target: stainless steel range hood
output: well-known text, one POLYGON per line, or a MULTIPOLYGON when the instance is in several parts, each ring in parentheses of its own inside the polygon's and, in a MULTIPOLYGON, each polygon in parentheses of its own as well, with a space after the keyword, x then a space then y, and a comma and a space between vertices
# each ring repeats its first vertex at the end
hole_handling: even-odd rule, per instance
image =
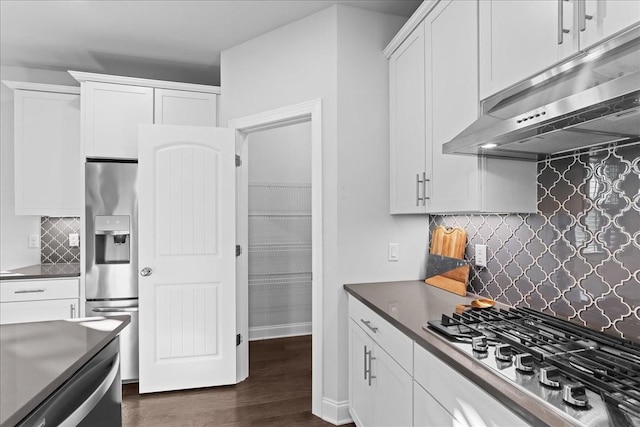
POLYGON ((551 154, 556 154, 611 142, 630 142, 640 139, 640 26, 636 26, 614 38, 588 49, 572 59, 490 98, 482 102, 482 116, 455 138, 443 145, 443 154, 469 154, 483 156, 539 160, 551 154))

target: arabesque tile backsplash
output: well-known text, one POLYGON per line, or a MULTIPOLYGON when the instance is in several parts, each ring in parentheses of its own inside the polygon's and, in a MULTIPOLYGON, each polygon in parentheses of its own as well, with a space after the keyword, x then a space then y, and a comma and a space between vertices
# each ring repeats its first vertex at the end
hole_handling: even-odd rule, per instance
POLYGON ((429 225, 431 230, 438 225, 462 227, 469 233, 465 258, 473 261, 475 244, 487 244, 487 268, 472 267, 468 291, 513 305, 529 307, 558 316, 609 334, 640 342, 640 143, 636 143, 538 162, 538 213, 507 215, 436 215, 430 217, 429 225))
POLYGON ((74 233, 79 233, 80 225, 80 219, 76 217, 41 217, 41 225, 40 229, 41 239, 41 264, 68 263, 80 263, 80 247, 69 247, 69 234, 74 233))

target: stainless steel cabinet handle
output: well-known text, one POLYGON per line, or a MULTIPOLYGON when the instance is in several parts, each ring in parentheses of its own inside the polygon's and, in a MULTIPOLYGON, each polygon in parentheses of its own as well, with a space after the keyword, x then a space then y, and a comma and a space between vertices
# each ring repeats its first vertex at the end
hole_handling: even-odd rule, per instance
POLYGON ((423 172, 423 196, 422 198, 423 202, 423 206, 427 205, 426 204, 426 200, 430 198, 426 196, 427 182, 431 181, 426 177, 426 172, 423 172))
POLYGON ((32 289, 28 290, 27 289, 23 290, 18 290, 14 291, 15 294, 34 293, 41 293, 45 292, 45 289, 32 289))
POLYGON ((70 304, 70 317, 71 319, 75 318, 75 311, 76 309, 75 304, 70 304))
POLYGON ((367 352, 367 347, 365 344, 364 349, 364 380, 367 380, 367 376, 368 372, 367 367, 367 358, 368 350, 367 352))
POLYGON ((372 379, 376 377, 371 375, 371 370, 372 366, 371 361, 376 359, 372 357, 372 352, 371 350, 367 351, 367 346, 365 346, 365 380, 367 380, 367 375, 368 377, 368 384, 370 387, 372 383, 372 379), (368 360, 368 369, 367 366, 367 358, 368 360))
POLYGON ((153 270, 149 267, 144 267, 140 272, 141 276, 145 277, 150 276, 153 272, 153 270))
POLYGON ((564 25, 564 9, 563 2, 569 0, 558 0, 558 37, 557 44, 560 44, 559 45, 563 43, 563 35, 570 32, 570 30, 564 28, 563 23, 564 25))
POLYGON ((377 327, 371 326, 371 321, 366 320, 362 319, 361 318, 361 322, 366 326, 373 332, 376 333, 378 329, 377 327))
POLYGON ((586 0, 578 0, 578 15, 579 17, 578 28, 581 32, 586 30, 586 21, 588 20, 592 20, 594 16, 586 14, 586 0))

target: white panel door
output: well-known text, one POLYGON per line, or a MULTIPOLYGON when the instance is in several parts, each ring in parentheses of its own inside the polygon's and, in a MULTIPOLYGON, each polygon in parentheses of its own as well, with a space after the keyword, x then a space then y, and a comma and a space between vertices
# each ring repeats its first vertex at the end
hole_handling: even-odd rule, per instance
POLYGON ((163 89, 155 89, 154 98, 155 124, 198 126, 217 126, 217 94, 163 89))
POLYGON ((141 125, 139 133, 139 263, 141 274, 139 282, 140 372, 140 393, 231 384, 236 382, 235 221, 235 147, 234 132, 230 129, 198 127, 155 125, 141 125), (151 274, 144 276, 142 270, 149 267, 151 274))

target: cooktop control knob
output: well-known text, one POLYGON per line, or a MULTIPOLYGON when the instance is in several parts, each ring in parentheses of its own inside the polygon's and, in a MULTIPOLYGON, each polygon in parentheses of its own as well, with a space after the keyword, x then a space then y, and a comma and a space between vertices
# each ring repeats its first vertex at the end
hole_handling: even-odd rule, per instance
POLYGON ((515 355, 514 364, 516 369, 522 372, 533 372, 534 366, 534 360, 532 355, 528 353, 521 353, 515 355))
POLYGON ((559 375, 559 369, 554 366, 545 366, 540 368, 539 375, 539 382, 547 386, 555 388, 560 388, 559 375))
POLYGON ((586 389, 584 385, 579 383, 575 383, 571 384, 563 384, 562 395, 563 401, 572 405, 580 407, 586 407, 588 403, 588 399, 586 393, 586 389))
POLYGON ((495 350, 495 358, 502 361, 510 361, 513 355, 512 347, 508 344, 497 344, 495 350))
POLYGON ((488 349, 488 345, 487 338, 484 336, 474 336, 476 337, 472 337, 472 348, 474 351, 481 352, 486 352, 488 349))

